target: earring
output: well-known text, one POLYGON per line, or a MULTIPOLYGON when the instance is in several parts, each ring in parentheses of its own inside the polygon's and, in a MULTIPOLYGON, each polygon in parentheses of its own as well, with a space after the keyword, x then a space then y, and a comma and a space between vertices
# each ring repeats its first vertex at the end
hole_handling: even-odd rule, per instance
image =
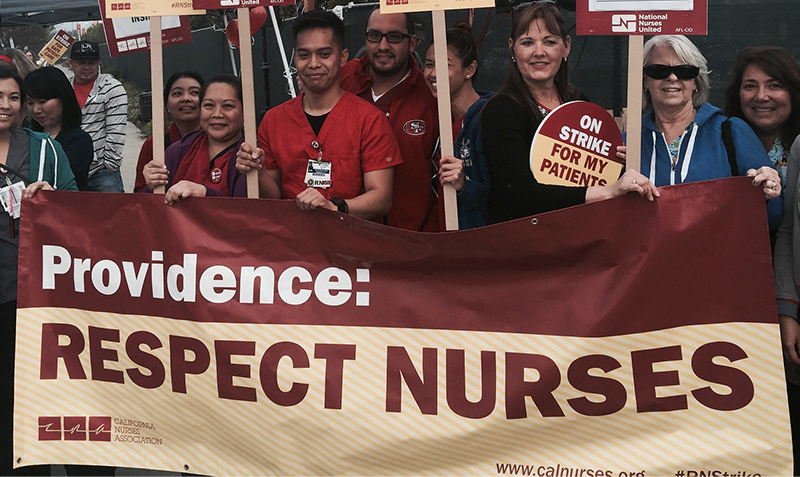
POLYGON ((466 79, 470 79, 470 75, 466 75, 466 79))
POLYGON ((516 63, 517 61, 515 57, 513 55, 511 58, 512 62, 516 63))

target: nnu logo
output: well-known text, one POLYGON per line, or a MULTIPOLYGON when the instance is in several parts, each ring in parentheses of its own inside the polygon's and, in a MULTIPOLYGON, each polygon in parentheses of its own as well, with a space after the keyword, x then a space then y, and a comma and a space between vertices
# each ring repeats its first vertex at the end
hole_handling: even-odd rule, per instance
POLYGON ((38 420, 39 441, 102 441, 111 442, 111 417, 103 416, 40 416, 38 420))

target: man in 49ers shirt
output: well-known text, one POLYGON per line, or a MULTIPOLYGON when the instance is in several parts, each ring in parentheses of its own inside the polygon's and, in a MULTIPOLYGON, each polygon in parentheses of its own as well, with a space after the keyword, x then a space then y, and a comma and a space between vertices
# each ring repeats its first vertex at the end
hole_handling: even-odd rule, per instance
POLYGON ((366 26, 366 56, 352 60, 342 68, 341 83, 343 88, 374 104, 388 117, 401 149, 403 164, 396 168, 394 179, 394 199, 392 208, 387 217, 387 224, 404 229, 434 231, 438 229, 438 218, 436 212, 436 197, 431 186, 431 178, 433 173, 432 158, 439 132, 436 102, 425 82, 421 70, 412 57, 417 43, 413 18, 407 14, 383 14, 376 8, 369 17, 366 26))
POLYGON ((392 183, 394 167, 402 162, 399 148, 388 121, 376 108, 354 95, 343 91, 339 83, 339 74, 349 55, 344 46, 344 25, 334 13, 314 9, 298 17, 293 24, 295 59, 299 79, 303 85, 303 94, 268 111, 263 118, 258 131, 258 149, 243 142, 237 155, 237 169, 244 174, 254 168, 259 170, 259 189, 261 197, 295 199, 300 210, 310 210, 322 207, 368 219, 383 217, 392 205, 392 183))

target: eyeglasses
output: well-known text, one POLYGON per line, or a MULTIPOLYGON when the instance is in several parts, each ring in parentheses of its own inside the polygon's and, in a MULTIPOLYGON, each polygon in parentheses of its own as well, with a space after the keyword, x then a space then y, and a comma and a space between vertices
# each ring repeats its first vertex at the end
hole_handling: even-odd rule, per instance
POLYGON ((691 65, 679 65, 673 66, 661 64, 654 64, 643 67, 644 73, 651 78, 660 80, 668 78, 673 72, 677 78, 681 80, 690 80, 698 77, 699 73, 699 67, 691 65))
POLYGON ((410 38, 413 36, 412 34, 393 31, 386 33, 382 33, 378 31, 374 30, 370 30, 365 33, 365 37, 368 42, 375 43, 380 43, 385 36, 388 43, 396 44, 402 42, 406 38, 410 38))

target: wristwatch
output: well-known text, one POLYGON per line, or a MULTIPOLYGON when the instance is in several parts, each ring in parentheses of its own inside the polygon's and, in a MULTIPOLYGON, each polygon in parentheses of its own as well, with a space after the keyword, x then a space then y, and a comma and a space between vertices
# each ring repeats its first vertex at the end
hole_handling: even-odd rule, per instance
POLYGON ((338 197, 333 197, 329 199, 336 207, 337 207, 338 211, 344 214, 348 214, 349 212, 349 206, 346 201, 342 198, 338 197))

